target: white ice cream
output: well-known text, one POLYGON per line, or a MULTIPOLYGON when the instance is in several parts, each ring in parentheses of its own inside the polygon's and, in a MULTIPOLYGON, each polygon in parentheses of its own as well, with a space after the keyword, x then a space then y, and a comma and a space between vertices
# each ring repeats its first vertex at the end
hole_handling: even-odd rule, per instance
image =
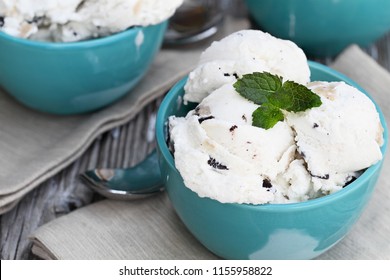
POLYGON ((245 74, 256 72, 268 72, 281 76, 286 80, 294 81, 298 83, 305 84, 310 81, 310 72, 304 52, 292 42, 276 38, 267 33, 257 30, 243 30, 232 34, 219 41, 215 42, 201 54, 198 67, 190 73, 188 82, 185 87, 186 93, 184 97, 184 101, 199 102, 211 92, 223 85, 234 82, 237 78, 245 74))
POLYGON ((133 26, 145 26, 159 23, 169 18, 180 5, 182 4, 183 0, 171 0, 167 1, 159 0, 69 0, 65 1, 55 0, 0 0, 0 30, 14 36, 33 39, 53 41, 61 41, 65 42, 85 40, 86 39, 105 36, 122 31, 133 26))
MULTIPOLYGON (((193 85, 206 88, 207 93, 198 106, 185 117, 170 117, 169 122, 170 139, 176 166, 183 178, 185 185, 202 197, 208 197, 224 203, 247 203, 252 204, 300 202, 330 194, 341 189, 352 180, 360 175, 362 171, 382 159, 380 147, 383 143, 383 130, 378 113, 372 101, 360 91, 342 82, 313 82, 306 85, 314 92, 320 96, 323 105, 297 113, 285 113, 285 121, 279 122, 272 128, 267 130, 252 126, 252 113, 259 106, 244 98, 235 91, 233 84, 236 78, 221 80, 221 87, 215 83, 212 88, 208 82, 200 83, 196 75, 207 75, 198 68, 193 73, 193 79, 188 80, 185 95, 192 94, 193 85), (218 88, 212 92, 214 86, 218 88)), ((209 65, 227 66, 220 61, 222 54, 206 50, 201 57, 207 57, 209 65)), ((211 77, 217 76, 224 72, 201 65, 211 77)), ((252 42, 255 38, 236 35, 229 36, 227 51, 230 46, 229 40, 240 37, 244 46, 247 38, 252 42)), ((297 71, 294 75, 308 78, 307 68, 302 66, 302 75, 297 71)), ((193 95, 199 98, 205 94, 199 91, 193 95)), ((284 68, 280 66, 280 72, 293 66, 289 64, 284 68)), ((271 65, 271 62, 262 62, 261 65, 271 65)), ((239 64, 239 54, 234 63, 239 64)), ((269 59, 274 59, 272 50, 269 59)), ((264 53, 262 59, 266 61, 267 57, 264 53)), ((225 49, 221 43, 219 49, 225 49)), ((257 33, 261 38, 263 33, 257 33)))
POLYGON ((183 178, 186 185, 201 196, 211 197, 223 202, 256 203, 267 203, 275 200, 275 188, 269 188, 269 184, 263 183, 265 179, 272 183, 281 172, 285 171, 295 154, 294 135, 292 129, 284 122, 280 122, 273 129, 265 130, 252 126, 252 113, 258 106, 238 95, 232 85, 225 85, 206 97, 194 111, 189 112, 187 118, 170 117, 170 133, 174 146, 175 163, 183 178))
POLYGON ((266 203, 287 203, 304 201, 338 191, 353 179, 359 176, 361 171, 382 159, 380 148, 383 142, 382 134, 383 129, 380 123, 379 116, 371 100, 358 90, 341 82, 333 83, 318 82, 309 84, 309 88, 320 95, 323 103, 320 107, 307 110, 301 113, 287 113, 286 121, 277 123, 273 128, 267 130, 252 126, 252 113, 258 106, 240 96, 231 84, 225 85, 211 93, 192 111, 184 118, 171 117, 169 121, 171 142, 173 142, 175 163, 184 180, 185 185, 203 197, 208 197, 224 202, 261 204, 266 203))
POLYGON ((357 172, 370 166, 382 158, 380 147, 383 143, 383 130, 375 106, 369 98, 358 90, 342 82, 314 82, 307 85, 311 90, 321 96, 322 103, 321 107, 313 108, 301 113, 287 114, 287 122, 294 130, 296 134, 295 138, 299 153, 303 156, 313 180, 315 189, 331 193, 340 189, 351 179, 358 176, 357 172))

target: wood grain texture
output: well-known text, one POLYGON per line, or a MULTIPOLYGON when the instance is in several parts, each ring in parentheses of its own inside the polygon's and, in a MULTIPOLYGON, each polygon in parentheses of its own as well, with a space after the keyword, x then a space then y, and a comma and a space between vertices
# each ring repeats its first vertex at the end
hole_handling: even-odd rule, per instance
MULTIPOLYGON (((80 158, 61 172, 42 184, 27 195, 10 211, 0 216, 0 259, 33 259, 37 258, 30 252, 32 244, 29 238, 30 234, 40 226, 56 218, 101 199, 101 197, 93 192, 78 180, 78 175, 83 171, 97 167, 104 167, 111 168, 132 166, 141 160, 155 146, 152 135, 154 118, 161 98, 147 105, 137 117, 125 125, 114 129, 100 136, 80 158)), ((385 68, 390 70, 390 32, 365 51, 385 68)), ((331 62, 332 58, 316 60, 326 64, 331 62)))
POLYGON ((161 98, 147 105, 141 113, 133 120, 127 124, 112 130, 100 136, 80 158, 64 170, 42 184, 22 199, 15 208, 0 217, 0 259, 35 259, 31 252, 31 242, 29 238, 30 234, 40 226, 52 220, 100 199, 100 197, 79 181, 78 175, 86 170, 98 167, 114 168, 132 166, 141 160, 152 150, 155 145, 152 133, 156 112, 161 100, 161 98))

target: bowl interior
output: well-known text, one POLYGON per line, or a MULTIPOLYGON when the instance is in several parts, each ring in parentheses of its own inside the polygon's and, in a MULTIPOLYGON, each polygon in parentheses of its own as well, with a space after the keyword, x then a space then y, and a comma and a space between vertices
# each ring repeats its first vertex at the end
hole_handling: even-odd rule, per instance
MULTIPOLYGON (((157 144, 161 152, 161 155, 170 167, 171 168, 176 170, 175 166, 174 159, 168 148, 166 141, 167 137, 167 121, 169 117, 173 115, 178 116, 185 116, 187 112, 195 108, 197 104, 193 103, 183 104, 182 97, 184 94, 184 86, 187 80, 186 76, 174 86, 167 95, 160 106, 157 117, 156 126, 156 132, 157 144)), ((382 125, 384 129, 383 138, 384 136, 384 143, 381 148, 382 153, 384 156, 387 149, 388 137, 388 128, 382 111, 369 94, 354 81, 342 74, 324 65, 312 61, 308 61, 311 72, 311 81, 343 81, 357 88, 369 97, 374 103, 379 114, 382 125)), ((255 206, 252 205, 238 204, 242 207, 253 207, 284 208, 287 210, 298 206, 301 208, 312 204, 325 203, 329 200, 341 197, 354 188, 350 187, 330 195, 300 203, 280 204, 271 204, 255 206)), ((358 185, 367 180, 375 173, 378 172, 381 167, 381 161, 370 167, 356 180, 348 186, 358 185)))

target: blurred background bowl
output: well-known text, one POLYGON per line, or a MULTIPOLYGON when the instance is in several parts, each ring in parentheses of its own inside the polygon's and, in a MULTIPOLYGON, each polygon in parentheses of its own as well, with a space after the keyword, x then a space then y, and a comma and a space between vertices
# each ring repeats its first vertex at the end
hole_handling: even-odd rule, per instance
MULTIPOLYGON (((325 252, 337 243, 349 232, 360 216, 368 202, 373 191, 381 170, 383 160, 370 167, 358 178, 353 182, 334 194, 300 203, 255 205, 228 203, 221 203, 216 200, 206 198, 202 198, 185 186, 182 178, 175 166, 174 159, 166 143, 166 124, 170 115, 185 116, 188 111, 194 108, 196 104, 183 105, 181 97, 184 93, 185 78, 172 88, 159 107, 156 125, 157 148, 162 176, 165 181, 166 190, 175 210, 180 218, 189 230, 205 247, 218 256, 227 259, 312 259, 325 252)), ((317 63, 309 62, 312 80, 333 81, 344 81, 362 90, 357 84, 330 68, 317 63)), ((377 106, 384 129, 384 144, 381 149, 385 155, 388 139, 388 131, 383 114, 377 106)))
POLYGON ((258 28, 280 38, 292 40, 306 52, 309 56, 332 56, 336 55, 349 45, 355 43, 365 48, 390 30, 390 1, 386 0, 281 0, 246 0, 248 10, 254 22, 258 28))
POLYGON ((71 43, 56 43, 35 41, 14 37, 0 31, 0 87, 4 88, 9 94, 28 107, 41 111, 56 114, 73 114, 90 112, 108 105, 125 95, 134 87, 145 74, 160 48, 167 25, 167 21, 159 24, 145 27, 134 27, 122 32, 106 37, 71 43))

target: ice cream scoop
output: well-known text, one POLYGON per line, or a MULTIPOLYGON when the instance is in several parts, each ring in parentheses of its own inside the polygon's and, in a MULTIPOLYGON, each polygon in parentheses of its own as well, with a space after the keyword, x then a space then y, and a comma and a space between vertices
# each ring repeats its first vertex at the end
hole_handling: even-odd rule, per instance
POLYGON ((210 93, 225 84, 232 83, 244 74, 255 72, 261 72, 266 71, 281 76, 285 79, 294 81, 298 83, 305 84, 310 81, 310 72, 304 52, 290 41, 279 39, 261 31, 257 30, 244 30, 233 33, 219 41, 213 42, 201 55, 198 66, 189 74, 189 79, 185 86, 185 90, 184 101, 199 102, 210 93))
MULTIPOLYGON (((184 87, 184 102, 200 103, 184 117, 170 116, 169 121, 170 144, 175 160, 175 165, 183 178, 184 184, 201 197, 211 198, 223 203, 248 203, 252 204, 300 202, 320 197, 340 190, 360 175, 363 170, 382 159, 383 129, 375 105, 363 92, 343 82, 309 82, 310 76, 309 65, 302 50, 289 41, 277 39, 269 34, 253 30, 242 30, 214 43, 201 54, 199 65, 189 76, 184 87), (254 123, 254 111, 277 106, 277 119, 275 127, 260 127, 254 123), (313 95, 316 99, 314 108, 302 106, 310 101, 313 95), (240 87, 245 84, 245 95, 240 87), (257 94, 261 94, 261 98, 252 98, 257 94), (268 78, 260 78, 262 74, 268 78)), ((256 115, 256 123, 261 123, 257 119, 267 115, 256 115)))
POLYGON ((186 118, 171 117, 169 121, 170 127, 170 135, 174 146, 175 164, 180 171, 187 186, 201 196, 205 196, 217 199, 222 202, 259 203, 265 203, 275 200, 275 189, 272 185, 278 174, 286 170, 295 152, 293 130, 283 121, 270 130, 260 129, 251 125, 252 121, 252 113, 257 106, 239 95, 231 85, 225 85, 212 93, 201 102, 194 110, 189 112, 186 118))
POLYGON ((330 193, 339 190, 349 182, 358 176, 357 171, 363 170, 380 160, 382 156, 380 147, 383 143, 383 128, 379 119, 379 114, 371 100, 357 89, 343 82, 312 82, 308 86, 311 90, 321 96, 322 103, 321 107, 313 108, 301 113, 287 114, 287 122, 295 132, 295 137, 297 148, 307 164, 307 168, 311 175, 315 189, 330 193))
POLYGON ((74 0, 67 1, 51 0, 32 0, 28 1, 20 0, 11 1, 5 0, 0 0, 0 15, 3 19, 3 23, 0 30, 14 36, 40 40, 62 42, 70 42, 105 36, 115 33, 123 31, 132 26, 143 26, 154 25, 162 22, 172 16, 176 9, 182 4, 183 0, 172 0, 168 1, 156 0, 74 0))
MULTIPOLYGON (((175 211, 188 229, 205 247, 218 256, 228 259, 311 259, 323 253, 334 246, 345 236, 349 234, 366 207, 372 196, 383 163, 383 159, 368 168, 355 180, 339 191, 325 196, 297 203, 269 204, 256 205, 232 203, 222 203, 217 200, 206 197, 201 197, 195 192, 189 189, 185 183, 183 177, 176 167, 176 160, 173 156, 166 141, 167 131, 166 126, 169 116, 185 117, 188 111, 194 109, 193 103, 185 104, 181 103, 185 79, 174 86, 161 103, 157 117, 156 126, 157 146, 161 171, 167 193, 175 211)), ((305 179, 311 177, 302 165, 303 159, 298 159, 290 163, 290 172, 285 173, 294 183, 297 188, 289 188, 287 195, 293 197, 295 193, 302 193, 308 185, 300 184, 310 181, 305 179)), ((328 67, 309 61, 313 80, 342 81, 359 88, 357 84, 343 75, 328 67)), ((388 138, 388 132, 384 116, 377 106, 381 122, 384 128, 384 143, 381 148, 382 154, 386 154, 388 138)), ((212 184, 208 182, 202 182, 205 188, 212 184)), ((217 166, 217 162, 210 162, 217 166)), ((228 163, 222 163, 228 167, 228 163)))
POLYGON ((343 82, 312 82, 307 87, 320 96, 322 102, 321 106, 294 113, 286 113, 285 121, 280 122, 270 129, 261 128, 252 125, 252 113, 260 106, 238 94, 232 84, 224 85, 203 99, 201 103, 184 118, 172 116, 169 120, 171 145, 173 149, 176 166, 184 180, 185 185, 202 197, 209 197, 221 202, 261 204, 266 203, 284 203, 304 201, 332 193, 341 189, 347 184, 358 177, 363 170, 382 159, 382 154, 380 148, 383 143, 383 129, 374 103, 364 94, 357 89, 343 82))

